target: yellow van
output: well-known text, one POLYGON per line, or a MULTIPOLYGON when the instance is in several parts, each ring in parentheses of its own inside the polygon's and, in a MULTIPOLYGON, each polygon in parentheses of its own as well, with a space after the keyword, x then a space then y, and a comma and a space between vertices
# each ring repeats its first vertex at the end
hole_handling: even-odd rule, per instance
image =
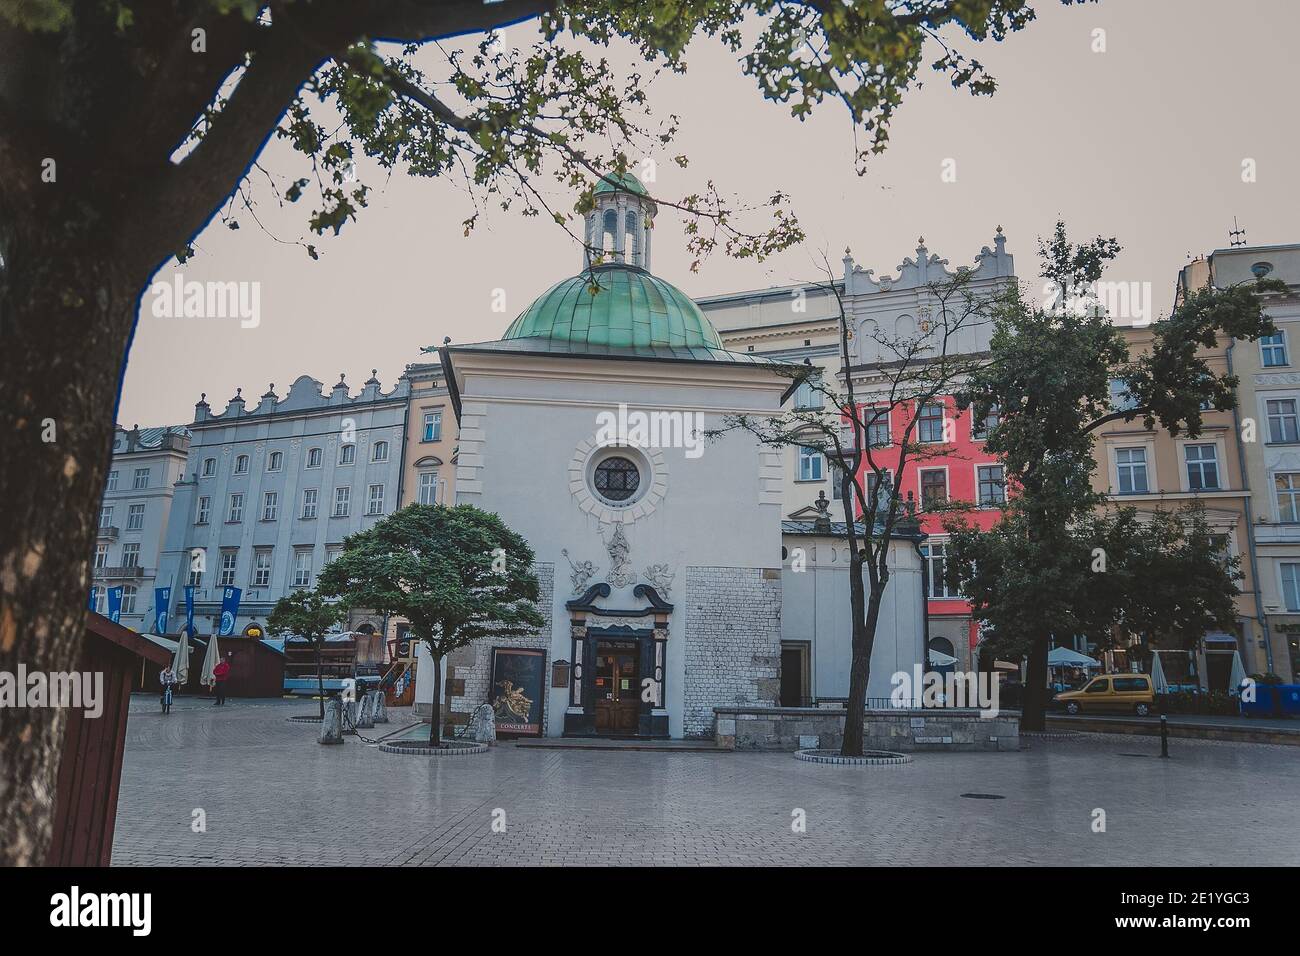
POLYGON ((1130 711, 1141 717, 1148 716, 1155 702, 1155 697, 1150 676, 1145 674, 1109 674, 1093 678, 1090 682, 1078 689, 1057 694, 1055 699, 1070 715, 1108 710, 1130 711))

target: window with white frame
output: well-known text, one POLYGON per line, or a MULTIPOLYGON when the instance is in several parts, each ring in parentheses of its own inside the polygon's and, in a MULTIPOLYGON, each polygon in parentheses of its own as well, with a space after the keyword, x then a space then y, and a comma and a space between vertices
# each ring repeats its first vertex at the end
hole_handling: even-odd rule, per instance
POLYGON ((367 515, 378 515, 383 513, 384 507, 384 485, 380 484, 372 484, 368 486, 367 507, 367 515))
POLYGON ((1131 447, 1115 449, 1118 489, 1120 494, 1145 493, 1149 491, 1146 454, 1146 449, 1142 447, 1131 447))
POLYGON ((1190 491, 1216 490, 1220 489, 1217 455, 1217 447, 1213 444, 1189 444, 1184 446, 1185 461, 1188 478, 1188 486, 1190 491))
POLYGON ((108 544, 97 544, 96 549, 93 567, 96 569, 102 569, 107 565, 108 549, 108 544))
POLYGON ((101 614, 105 613, 105 609, 104 604, 106 596, 106 588, 97 586, 93 590, 93 603, 95 612, 101 614))
POLYGON ((843 492, 842 483, 844 475, 844 469, 838 465, 832 463, 829 467, 829 476, 831 487, 831 499, 835 501, 843 501, 843 492))
POLYGON ((333 517, 347 517, 350 513, 350 487, 345 487, 336 488, 336 492, 333 513, 333 517))
POLYGON ((824 407, 824 396, 820 387, 820 380, 814 376, 800 383, 795 392, 793 405, 796 410, 804 410, 819 409, 824 407))
POLYGON ((1266 400, 1266 409, 1270 443, 1294 443, 1300 440, 1300 417, 1297 413, 1297 404, 1295 399, 1266 400))
POLYGON ((1300 473, 1278 473, 1273 476, 1277 496, 1278 520, 1285 523, 1300 523, 1300 473))
POLYGON ((106 491, 116 491, 118 486, 118 476, 119 474, 117 470, 111 470, 109 473, 106 485, 106 491))
POLYGON ((882 516, 888 508, 889 500, 893 493, 893 477, 890 469, 882 469, 878 477, 874 470, 867 472, 867 493, 868 505, 873 498, 877 503, 877 515, 882 516))
POLYGON ((129 506, 126 530, 131 531, 138 531, 143 530, 145 513, 145 504, 134 504, 129 506))
POLYGON ((313 519, 317 517, 318 509, 318 489, 310 488, 303 491, 302 518, 307 519, 313 519))
POLYGON ((308 450, 306 465, 307 468, 320 468, 322 464, 322 448, 316 447, 308 450))
POLYGON ((956 589, 950 586, 946 572, 946 543, 931 543, 921 547, 926 558, 928 566, 929 588, 929 597, 936 599, 954 599, 960 597, 956 589))
POLYGON ((259 549, 254 551, 254 560, 252 580, 252 587, 265 587, 269 586, 271 576, 273 552, 271 549, 259 549))
POLYGON ((140 567, 140 549, 141 547, 139 543, 128 543, 123 545, 122 556, 122 567, 129 568, 136 568, 140 567))
POLYGON ((936 403, 927 403, 921 409, 918 416, 917 429, 918 441, 932 443, 944 441, 944 405, 936 403))
POLYGON ((217 465, 217 459, 213 457, 203 459, 201 473, 202 477, 207 478, 215 476, 217 465))
POLYGON ((424 471, 419 474, 418 495, 418 503, 424 505, 433 505, 437 503, 437 490, 438 472, 434 471, 424 471))
POLYGON ((376 441, 372 448, 372 462, 386 462, 388 459, 388 450, 389 446, 387 441, 376 441))
POLYGON ((312 567, 312 551, 308 549, 301 549, 294 552, 294 575, 293 582, 295 587, 305 588, 310 586, 312 567))
POLYGON ((243 509, 243 493, 234 493, 230 495, 227 522, 232 523, 237 523, 242 521, 243 509))
POLYGON ((344 444, 340 446, 339 461, 339 465, 352 465, 355 461, 356 446, 353 444, 344 444))
POLYGON ((1283 596, 1287 610, 1293 612, 1300 611, 1300 564, 1294 563, 1280 563, 1283 596))
POLYGON ((112 506, 101 507, 100 521, 99 525, 101 529, 111 527, 112 523, 113 511, 114 510, 112 506))
POLYGON ((805 446, 801 446, 799 450, 799 458, 798 473, 800 481, 820 480, 823 475, 823 456, 817 449, 805 446))
POLYGON ((204 525, 209 524, 211 507, 211 496, 200 496, 198 499, 198 504, 196 516, 196 524, 204 525))
POLYGON ((273 451, 268 455, 267 464, 267 471, 276 472, 282 470, 283 460, 283 453, 279 451, 273 451))
POLYGON ((435 442, 441 439, 442 411, 434 411, 432 412, 426 412, 423 417, 423 425, 422 440, 425 442, 435 442))
POLYGON ((205 561, 192 561, 188 575, 188 585, 197 588, 202 586, 203 568, 205 565, 205 561))
POLYGON ((338 546, 330 546, 326 548, 324 558, 324 565, 328 565, 339 557, 343 551, 342 547, 338 546))
POLYGON ((264 495, 262 521, 273 521, 277 520, 278 514, 278 492, 268 491, 264 495))
POLYGON ((1000 423, 1000 413, 997 405, 992 405, 984 419, 975 419, 972 408, 972 429, 971 436, 973 440, 985 440, 992 429, 1000 423))
POLYGON ((977 466, 977 484, 978 502, 981 506, 992 507, 1001 505, 1006 502, 1006 488, 1004 467, 1000 465, 977 466))
POLYGON ((919 473, 920 501, 922 509, 931 509, 944 504, 948 499, 947 474, 944 469, 922 469, 919 473))
POLYGON ((250 460, 249 456, 245 454, 241 454, 235 458, 234 474, 239 475, 244 475, 248 473, 250 460))
POLYGON ((149 486, 150 468, 138 468, 134 470, 133 481, 133 490, 146 490, 149 486))
POLYGON ((1128 384, 1122 379, 1110 379, 1109 386, 1110 404, 1112 411, 1128 411, 1137 407, 1137 401, 1130 393, 1128 384))
POLYGON ((1288 365, 1285 332, 1280 330, 1271 335, 1261 337, 1259 341, 1261 353, 1261 362, 1264 367, 1278 367, 1288 365))
POLYGON ((222 550, 220 557, 220 571, 218 585, 223 587, 236 585, 236 578, 238 554, 238 550, 222 550))
POLYGON ((124 585, 122 595, 121 614, 132 614, 136 613, 136 609, 138 594, 138 588, 133 585, 124 585))
POLYGON ((867 443, 870 448, 878 448, 889 447, 891 440, 889 413, 888 409, 864 410, 864 417, 867 423, 867 443))

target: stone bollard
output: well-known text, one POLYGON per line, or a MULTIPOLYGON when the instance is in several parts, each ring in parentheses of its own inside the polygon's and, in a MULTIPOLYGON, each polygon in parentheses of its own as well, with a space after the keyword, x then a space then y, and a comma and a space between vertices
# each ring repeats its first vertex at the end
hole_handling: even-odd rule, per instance
POLYGON ((385 693, 381 690, 373 692, 374 696, 373 719, 375 724, 385 724, 389 723, 389 718, 387 710, 385 693))
POLYGON ((359 714, 359 706, 356 699, 343 701, 343 710, 344 726, 348 728, 355 728, 359 714))
POLYGON ((496 741, 495 715, 491 705, 485 703, 478 707, 472 719, 473 725, 473 739, 477 742, 487 743, 494 746, 496 741))
POLYGON ((344 744, 342 729, 342 703, 336 696, 325 701, 325 715, 322 724, 319 739, 320 744, 344 744))
POLYGON ((373 696, 369 693, 365 693, 359 702, 359 709, 354 727, 358 729, 370 729, 374 727, 373 712, 373 696))

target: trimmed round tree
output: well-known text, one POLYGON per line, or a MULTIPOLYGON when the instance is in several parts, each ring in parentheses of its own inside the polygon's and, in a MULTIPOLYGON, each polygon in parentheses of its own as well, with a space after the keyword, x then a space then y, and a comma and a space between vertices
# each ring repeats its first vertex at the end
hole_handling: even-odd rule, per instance
POLYGON ((317 587, 323 594, 339 596, 346 607, 362 607, 406 619, 415 638, 427 644, 434 663, 434 692, 430 746, 440 746, 442 660, 446 655, 486 635, 505 637, 526 634, 545 624, 537 608, 540 587, 531 569, 535 555, 524 538, 505 525, 498 515, 467 505, 452 507, 412 504, 345 540, 343 553, 321 571, 317 587))
POLYGON ((322 666, 322 649, 325 635, 333 630, 345 618, 346 610, 337 600, 330 600, 317 590, 300 589, 280 599, 269 616, 267 627, 272 634, 281 635, 287 639, 292 636, 301 636, 311 644, 315 652, 320 719, 324 720, 324 696, 322 666))

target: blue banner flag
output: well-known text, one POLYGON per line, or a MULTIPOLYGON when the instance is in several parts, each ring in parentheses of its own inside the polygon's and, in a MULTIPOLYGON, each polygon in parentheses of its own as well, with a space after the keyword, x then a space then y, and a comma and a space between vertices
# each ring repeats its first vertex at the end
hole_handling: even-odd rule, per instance
POLYGON ((186 632, 192 637, 196 635, 194 624, 194 586, 184 586, 184 592, 186 611, 186 632))
POLYGON ((155 587, 155 633, 161 635, 166 634, 170 604, 171 587, 155 587))
POLYGON ((222 608, 219 632, 219 636, 228 636, 233 634, 242 591, 239 587, 228 586, 223 589, 222 608))
POLYGON ((97 589, 93 586, 89 591, 89 610, 94 611, 96 610, 96 603, 97 589))
POLYGON ((123 594, 123 586, 107 587, 107 602, 108 618, 114 622, 120 622, 123 594))

